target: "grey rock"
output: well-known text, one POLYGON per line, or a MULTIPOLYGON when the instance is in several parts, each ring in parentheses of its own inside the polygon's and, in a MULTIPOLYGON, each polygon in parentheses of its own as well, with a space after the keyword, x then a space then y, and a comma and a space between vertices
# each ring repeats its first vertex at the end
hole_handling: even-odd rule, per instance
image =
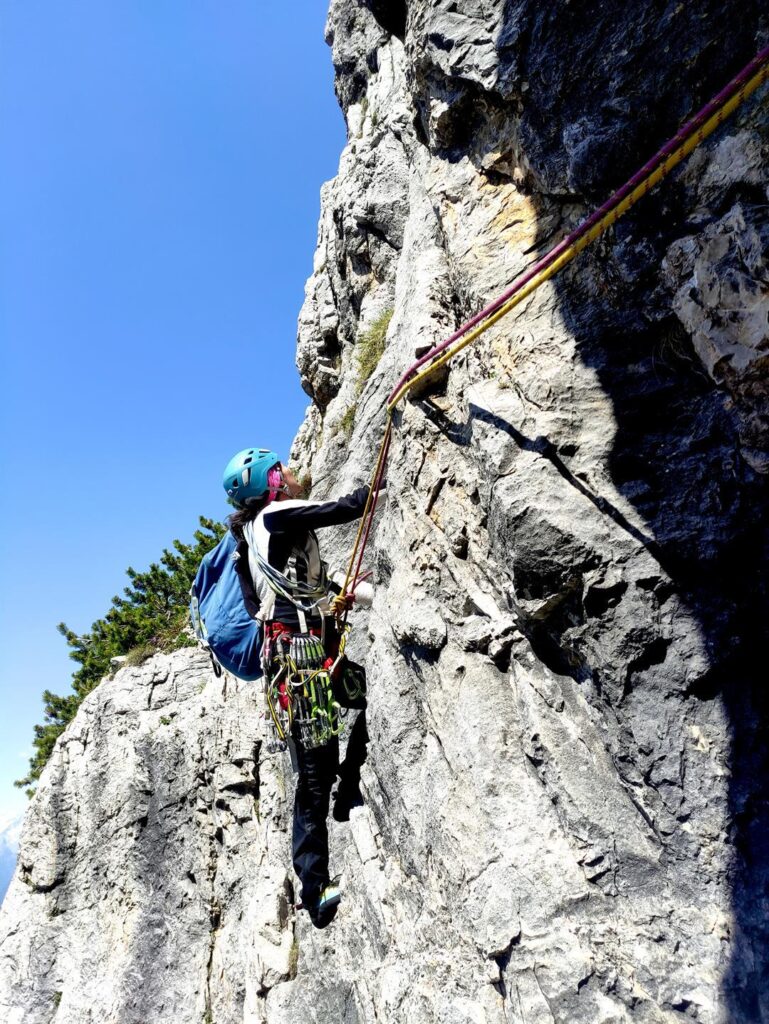
MULTIPOLYGON (((743 441, 743 455, 757 472, 769 472, 767 445, 769 438, 769 294, 766 269, 769 258, 769 224, 765 215, 766 206, 744 206, 738 203, 725 215, 696 234, 679 240, 669 250, 663 267, 667 280, 675 289, 673 308, 691 337, 694 348, 710 376, 730 393, 740 413, 740 430, 743 441)), ((742 170, 737 180, 755 182, 757 167, 742 170)), ((709 168, 706 188, 712 188, 711 182, 723 180, 724 187, 729 183, 709 168)), ((765 191, 769 197, 769 172, 766 161, 761 161, 765 191)), ((728 158, 732 148, 723 147, 728 158)), ((742 142, 749 147, 750 143, 743 135, 742 142)))
POLYGON ((183 652, 154 658, 140 668, 124 668, 89 695, 58 743, 24 821, 17 872, 2 909, 0 1000, 4 1021, 140 1021, 203 1020, 206 1014, 219 1021, 261 1020, 268 989, 288 979, 293 930, 290 887, 280 850, 283 819, 282 777, 271 775, 270 762, 260 759, 260 703, 255 687, 228 678, 215 680, 206 655, 183 652), (267 833, 276 830, 275 854, 267 853, 267 833))
MULTIPOLYGON (((259 701, 253 687, 209 678, 205 658, 184 652, 118 673, 95 690, 59 742, 27 817, 19 867, 0 914, 0 1006, 13 1022, 388 1022, 698 1022, 740 1024, 768 1019, 767 705, 765 696, 767 445, 765 398, 767 120, 763 90, 606 238, 471 346, 396 415, 386 495, 366 558, 377 583, 373 608, 357 615, 350 653, 368 667, 370 752, 362 774, 363 804, 330 828, 332 870, 343 872, 345 896, 334 925, 319 933, 294 909, 289 853, 292 774, 260 745, 259 701)), ((604 4, 411 0, 407 5, 333 0, 327 27, 348 134, 338 176, 324 187, 315 263, 299 322, 297 364, 311 403, 291 456, 321 498, 366 482, 383 429, 382 402, 407 365, 485 304, 630 173, 757 50, 769 26, 759 3, 608 7, 604 4), (357 346, 375 319, 392 308, 383 356, 367 382, 359 379, 357 346)), ((333 570, 344 570, 353 525, 324 531, 323 547, 333 570)))

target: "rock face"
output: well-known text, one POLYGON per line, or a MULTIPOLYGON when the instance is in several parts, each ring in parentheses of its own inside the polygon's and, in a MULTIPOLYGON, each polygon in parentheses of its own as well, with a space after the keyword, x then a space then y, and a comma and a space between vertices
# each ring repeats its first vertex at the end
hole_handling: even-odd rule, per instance
MULTIPOLYGON (((60 741, 27 818, 17 874, 1 911, 0 1007, 15 1024, 238 1022, 550 1024, 695 1020, 715 1024, 769 1021, 769 833, 766 671, 769 439, 767 402, 769 133, 766 88, 611 234, 458 358, 441 386, 400 409, 392 448, 386 505, 369 552, 378 590, 371 613, 357 612, 356 653, 369 675, 369 755, 363 776, 365 804, 332 829, 332 860, 347 882, 337 921, 321 933, 293 911, 287 835, 292 778, 287 766, 260 751, 259 699, 252 686, 213 680, 201 656, 181 653, 119 674, 96 689, 60 741)), ((764 5, 642 3, 620 9, 598 2, 333 0, 327 27, 349 136, 336 180, 324 186, 317 253, 299 325, 298 368, 312 401, 291 456, 321 498, 368 480, 383 425, 382 402, 405 366, 489 300, 620 183, 769 39, 764 5), (368 380, 360 380, 359 354, 391 312, 383 357, 368 380)), ((322 538, 332 568, 342 568, 352 538, 349 526, 322 538)))
POLYGON ((183 652, 157 657, 140 669, 125 668, 90 694, 57 745, 26 818, 17 872, 3 905, 0 1004, 5 1022, 193 1021, 257 1020, 264 991, 291 973, 293 931, 290 927, 292 894, 285 867, 285 794, 282 777, 260 761, 261 701, 254 687, 230 678, 215 680, 206 655, 183 652))
POLYGON ((0 904, 4 897, 15 869, 18 853, 18 846, 23 818, 23 812, 0 825, 0 904))

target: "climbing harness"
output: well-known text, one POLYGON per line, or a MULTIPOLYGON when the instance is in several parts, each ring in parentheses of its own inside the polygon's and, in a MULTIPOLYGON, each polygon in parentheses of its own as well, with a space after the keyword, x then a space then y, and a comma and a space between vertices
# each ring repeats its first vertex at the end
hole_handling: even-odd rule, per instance
POLYGON ((269 732, 266 749, 272 752, 289 748, 296 768, 295 741, 308 750, 323 746, 341 732, 345 715, 334 695, 334 681, 339 684, 349 699, 355 700, 365 694, 365 675, 358 679, 354 666, 344 656, 351 627, 346 623, 336 624, 328 613, 329 583, 325 566, 321 561, 318 582, 310 583, 301 580, 298 563, 302 556, 301 549, 295 548, 288 560, 285 574, 275 568, 254 548, 256 562, 269 587, 296 608, 300 630, 296 632, 283 622, 267 621, 261 655, 264 678, 265 716, 269 732), (307 618, 313 612, 321 618, 321 628, 309 628, 307 618))
POLYGON ((268 752, 284 751, 294 736, 305 749, 314 749, 327 743, 341 732, 344 716, 334 696, 333 681, 339 674, 349 697, 356 697, 365 691, 365 683, 355 678, 345 657, 349 629, 347 625, 325 643, 320 630, 312 629, 306 632, 294 632, 282 622, 271 622, 266 625, 262 657, 265 685, 266 717, 271 733, 267 743, 268 752))
POLYGON ((386 404, 387 421, 363 516, 357 533, 341 593, 334 602, 334 609, 340 621, 345 621, 349 605, 344 598, 355 591, 383 480, 392 436, 393 416, 398 403, 415 387, 427 379, 561 270, 610 227, 664 178, 731 115, 752 94, 769 79, 769 47, 766 47, 636 173, 599 208, 546 254, 490 304, 465 323, 447 339, 432 348, 409 367, 389 395, 386 404))

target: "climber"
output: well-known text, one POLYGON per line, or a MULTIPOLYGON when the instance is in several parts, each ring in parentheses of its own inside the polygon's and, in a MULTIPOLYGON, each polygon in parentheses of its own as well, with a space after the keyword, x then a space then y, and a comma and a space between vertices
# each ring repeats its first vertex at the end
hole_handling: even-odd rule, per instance
MULTIPOLYGON (((303 487, 272 451, 252 448, 241 451, 228 462, 222 481, 230 502, 237 508, 227 521, 236 538, 247 541, 249 566, 260 607, 259 616, 264 622, 266 640, 310 634, 320 638, 326 652, 331 652, 338 640, 329 602, 341 589, 326 577, 326 567, 321 559, 315 529, 350 522, 362 516, 369 491, 367 485, 336 501, 316 502, 301 499, 303 487), (307 593, 318 598, 310 603, 307 593)), ((335 734, 320 746, 308 746, 295 722, 291 732, 298 774, 295 795, 292 842, 293 866, 302 884, 302 903, 316 927, 325 927, 334 917, 341 898, 340 887, 329 880, 327 819, 330 795, 337 773, 340 778, 332 813, 337 821, 348 820, 350 808, 360 801, 360 768, 366 756, 365 671, 343 657, 332 681, 334 699, 343 707, 361 709, 350 732, 345 760, 339 765, 339 740, 335 734)), ((363 605, 370 596, 359 586, 354 600, 363 605)), ((349 609, 354 599, 348 595, 342 601, 349 609)), ((269 677, 270 665, 264 667, 269 677)))

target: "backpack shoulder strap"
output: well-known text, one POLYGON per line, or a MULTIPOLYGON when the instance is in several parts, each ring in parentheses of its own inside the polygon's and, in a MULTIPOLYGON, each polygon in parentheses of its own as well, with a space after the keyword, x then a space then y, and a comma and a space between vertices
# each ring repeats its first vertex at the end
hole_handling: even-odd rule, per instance
POLYGON ((249 566, 249 550, 246 539, 236 539, 236 549, 234 557, 234 564, 246 610, 252 619, 257 619, 260 608, 260 601, 254 585, 249 566))

